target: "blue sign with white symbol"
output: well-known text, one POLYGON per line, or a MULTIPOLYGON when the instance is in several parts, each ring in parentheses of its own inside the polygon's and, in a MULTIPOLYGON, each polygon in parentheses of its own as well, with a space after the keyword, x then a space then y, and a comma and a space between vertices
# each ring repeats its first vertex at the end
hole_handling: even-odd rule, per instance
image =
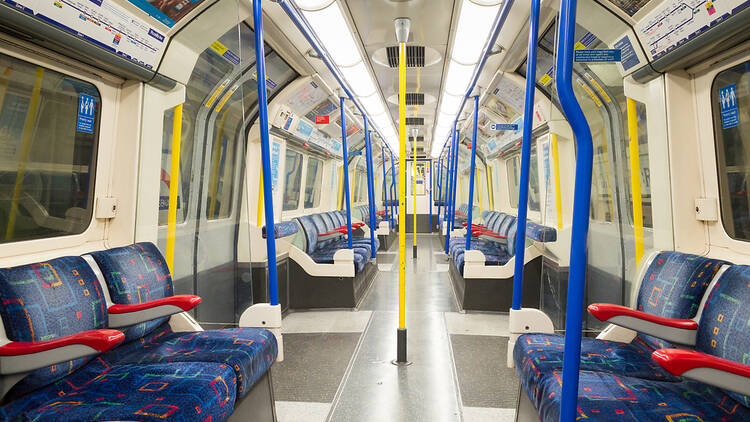
POLYGON ((77 122, 76 131, 93 134, 96 108, 96 101, 94 97, 84 94, 80 94, 79 99, 79 104, 77 122))
POLYGON ((736 84, 732 84, 720 89, 719 96, 722 124, 722 128, 725 129, 731 128, 739 125, 739 116, 736 91, 736 84))
POLYGON ((518 124, 491 124, 491 129, 500 131, 500 130, 504 131, 508 131, 512 130, 513 131, 517 131, 518 129, 518 124))
POLYGON ((621 61, 621 49, 579 49, 574 51, 574 61, 583 63, 594 62, 617 62, 621 61))

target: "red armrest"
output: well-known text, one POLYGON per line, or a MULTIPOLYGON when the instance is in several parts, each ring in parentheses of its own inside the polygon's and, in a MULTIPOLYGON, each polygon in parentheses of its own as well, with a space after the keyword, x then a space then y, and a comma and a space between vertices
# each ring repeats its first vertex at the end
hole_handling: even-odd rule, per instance
POLYGON ((663 326, 686 330, 697 330, 698 324, 696 321, 689 319, 675 319, 658 316, 618 305, 601 303, 595 303, 588 306, 588 312, 601 321, 606 321, 616 316, 624 316, 638 319, 663 326))
POLYGON ((66 346, 77 345, 82 345, 87 346, 100 352, 105 352, 124 341, 125 335, 121 331, 110 329, 100 329, 82 332, 72 335, 39 342, 10 342, 0 347, 0 356, 19 356, 33 354, 61 348, 66 346))
POLYGON ((680 349, 661 349, 652 353, 652 359, 673 375, 680 376, 686 372, 694 369, 703 368, 708 368, 737 375, 744 377, 750 378, 750 366, 696 351, 680 349))
POLYGON ((328 232, 318 234, 318 236, 327 236, 337 234, 345 234, 348 232, 347 231, 346 227, 341 227, 336 229, 335 229, 328 232))
POLYGON ((184 311, 188 311, 196 307, 202 300, 200 296, 192 295, 176 295, 154 300, 148 302, 137 304, 116 304, 109 306, 108 311, 111 314, 121 314, 140 311, 155 308, 159 306, 170 305, 179 307, 184 311))
POLYGON ((357 222, 359 223, 352 223, 352 228, 356 229, 359 228, 363 227, 365 224, 361 222, 357 222))
POLYGON ((498 233, 487 230, 473 230, 472 233, 474 235, 478 235, 487 236, 499 239, 507 239, 507 236, 499 235, 498 233))
POLYGON ((377 210, 376 215, 385 215, 385 210, 380 210, 382 211, 378 211, 377 210))

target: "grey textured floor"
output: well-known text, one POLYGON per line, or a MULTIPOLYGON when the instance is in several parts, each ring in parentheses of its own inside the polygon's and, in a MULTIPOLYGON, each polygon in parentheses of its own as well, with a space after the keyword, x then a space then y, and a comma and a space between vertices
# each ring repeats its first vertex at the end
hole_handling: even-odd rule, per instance
POLYGON ((463 406, 475 407, 514 408, 518 399, 519 383, 515 370, 507 367, 506 362, 508 337, 469 335, 450 335, 463 406))
POLYGON ((360 333, 302 333, 298 334, 284 334, 284 361, 273 365, 273 379, 275 399, 281 401, 326 402, 332 402, 360 337, 360 333))

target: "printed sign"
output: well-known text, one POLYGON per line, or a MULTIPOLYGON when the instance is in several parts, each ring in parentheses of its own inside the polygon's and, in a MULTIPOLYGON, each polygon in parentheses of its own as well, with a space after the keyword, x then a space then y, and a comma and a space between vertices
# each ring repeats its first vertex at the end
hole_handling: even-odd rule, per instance
POLYGON ((736 84, 732 84, 720 89, 719 96, 722 124, 722 128, 725 129, 731 128, 739 125, 739 116, 736 91, 736 84))
POLYGON ((518 129, 518 125, 516 124, 491 124, 490 127, 493 130, 499 130, 506 131, 510 130, 513 131, 517 131, 518 129))
POLYGON ((578 49, 574 51, 574 61, 579 63, 602 62, 621 62, 621 49, 578 49))
POLYGON ((329 124, 329 116, 327 115, 316 115, 315 118, 315 124, 329 124))
POLYGON ((624 71, 627 71, 641 63, 633 47, 629 37, 626 35, 621 39, 614 44, 614 48, 621 50, 621 61, 620 61, 624 71))
POLYGON ((201 4, 203 0, 129 0, 129 2, 142 10, 156 20, 166 26, 171 27, 191 11, 201 4))
POLYGON ((76 131, 93 134, 96 108, 96 101, 94 97, 84 94, 80 94, 79 99, 79 104, 76 131))
POLYGON ((278 185, 279 173, 280 153, 281 145, 277 142, 272 142, 271 147, 271 164, 272 186, 272 191, 277 191, 277 186, 278 185))

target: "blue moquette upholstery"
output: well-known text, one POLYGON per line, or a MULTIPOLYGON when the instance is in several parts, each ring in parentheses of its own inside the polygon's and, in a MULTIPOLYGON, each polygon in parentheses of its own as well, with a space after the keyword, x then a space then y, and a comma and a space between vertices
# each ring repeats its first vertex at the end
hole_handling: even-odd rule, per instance
MULTIPOLYGON (((143 242, 123 247, 90 253, 102 272, 112 300, 115 304, 137 304, 172 296, 173 290, 171 277, 169 269, 161 253, 153 243, 143 242)), ((152 321, 141 323, 126 330, 126 342, 144 336, 167 320, 167 316, 152 321)))
MULTIPOLYGON (((105 298, 97 278, 85 260, 79 257, 62 257, 45 262, 0 269, 0 312, 7 337, 12 341, 27 342, 39 342, 75 334, 82 331, 105 328, 108 324, 105 298)), ((16 384, 11 392, 12 397, 48 384, 68 375, 87 362, 87 357, 35 370, 16 384)))
POLYGON ((57 422, 106 421, 168 421, 182 422, 205 421, 223 421, 232 414, 237 392, 235 373, 229 365, 194 362, 190 363, 155 365, 110 365, 99 359, 95 359, 82 368, 63 379, 8 403, 0 408, 0 419, 8 421, 53 421, 57 422))
MULTIPOLYGON (((122 363, 209 362, 228 364, 236 371, 239 391, 237 397, 242 397, 267 370, 276 359, 277 347, 275 336, 265 329, 244 328, 191 332, 171 333, 168 324, 164 323, 166 318, 160 318, 138 325, 155 326, 146 330, 129 328, 127 332, 133 334, 124 344, 105 354, 106 360, 122 363), (153 331, 157 334, 148 336, 153 331)), ((146 283, 151 289, 151 299, 172 295, 172 280, 160 251, 152 243, 139 243, 134 245, 92 253, 98 265, 106 264, 107 271, 102 270, 113 301, 122 304, 133 304, 145 302, 146 283), (148 263, 145 268, 151 276, 143 275, 144 267, 137 262, 148 263), (151 268, 151 262, 160 268, 151 268), (152 296, 157 291, 157 297, 152 296)))
MULTIPOLYGON (((281 238, 294 235, 299 232, 299 226, 297 222, 291 221, 285 221, 285 222, 274 223, 274 238, 281 238)), ((264 225, 262 232, 264 239, 267 235, 267 230, 264 225)))
MULTIPOLYGON (((578 409, 580 418, 588 420, 639 420, 720 421, 750 420, 750 410, 741 405, 744 396, 735 395, 698 383, 682 381, 663 370, 650 359, 655 348, 675 347, 667 342, 639 333, 632 343, 609 342, 583 337, 581 348, 581 374, 578 409), (683 419, 668 419, 677 416, 683 419)), ((660 252, 655 256, 643 275, 636 306, 643 311, 672 318, 694 318, 708 286, 725 261, 676 252, 660 252)), ((562 368, 564 338, 560 335, 528 334, 519 337, 514 350, 514 360, 524 391, 528 394, 544 421, 558 420, 559 416, 560 375, 562 368)), ((712 294, 713 297, 721 284, 736 274, 742 280, 733 284, 746 286, 750 275, 731 267, 722 276, 712 294)), ((699 325, 699 338, 701 329, 713 333, 713 328, 706 325, 715 309, 709 299, 699 325)), ((735 333, 736 343, 741 343, 741 336, 735 333)), ((750 294, 740 300, 750 300, 750 294)))

